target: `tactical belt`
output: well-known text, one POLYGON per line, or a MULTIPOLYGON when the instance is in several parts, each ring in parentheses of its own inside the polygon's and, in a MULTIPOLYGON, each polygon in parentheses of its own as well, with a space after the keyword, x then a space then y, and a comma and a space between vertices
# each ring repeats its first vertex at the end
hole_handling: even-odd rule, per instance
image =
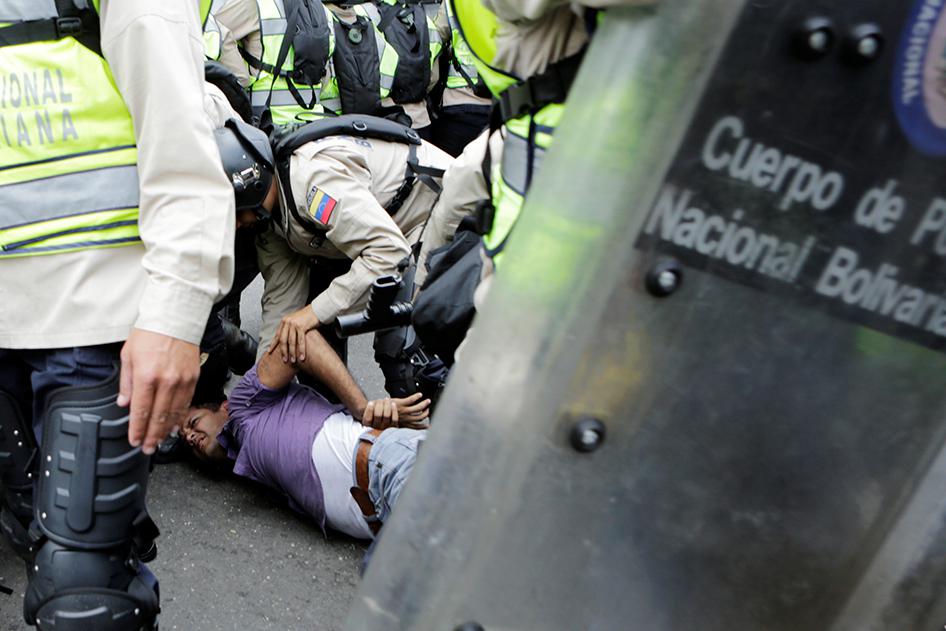
POLYGON ((509 87, 498 96, 497 105, 502 123, 537 111, 548 105, 565 102, 569 91, 583 60, 585 47, 577 53, 549 65, 545 71, 509 87))
POLYGON ((350 487, 350 494, 358 505, 372 533, 376 536, 380 530, 382 523, 378 517, 374 503, 370 500, 369 487, 369 454, 373 444, 372 440, 380 436, 383 430, 373 429, 360 436, 355 461, 355 477, 357 486, 350 487))

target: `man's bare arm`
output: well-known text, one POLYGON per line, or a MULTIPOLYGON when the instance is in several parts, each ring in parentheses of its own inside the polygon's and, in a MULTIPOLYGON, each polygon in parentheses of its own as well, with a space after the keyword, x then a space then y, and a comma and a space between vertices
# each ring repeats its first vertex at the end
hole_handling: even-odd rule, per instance
POLYGON ((340 358, 317 330, 310 330, 305 337, 305 361, 293 363, 284 363, 277 347, 265 353, 258 365, 258 376, 262 384, 268 388, 276 390, 286 387, 300 369, 327 386, 341 401, 356 419, 360 420, 368 401, 360 388, 340 358))

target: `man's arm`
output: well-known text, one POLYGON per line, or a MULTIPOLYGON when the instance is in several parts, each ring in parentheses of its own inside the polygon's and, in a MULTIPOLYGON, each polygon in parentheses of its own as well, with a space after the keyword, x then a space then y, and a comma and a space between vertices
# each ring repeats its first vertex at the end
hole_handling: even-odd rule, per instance
POLYGON ((139 306, 139 316, 121 353, 122 360, 120 405, 130 405, 129 441, 150 454, 172 427, 179 423, 191 397, 199 370, 198 344, 213 301, 229 289, 233 272, 234 201, 231 188, 219 166, 219 160, 209 123, 203 113, 203 45, 196 3, 187 0, 153 3, 103 1, 101 6, 102 50, 133 120, 138 154, 139 196, 139 229, 145 252, 141 263, 149 275, 139 306))
POLYGON ((258 364, 257 373, 261 383, 269 389, 278 390, 287 386, 301 369, 325 385, 336 395, 355 418, 360 419, 368 401, 364 394, 340 358, 317 330, 311 330, 305 336, 305 361, 293 363, 283 362, 277 351, 267 351, 258 364))

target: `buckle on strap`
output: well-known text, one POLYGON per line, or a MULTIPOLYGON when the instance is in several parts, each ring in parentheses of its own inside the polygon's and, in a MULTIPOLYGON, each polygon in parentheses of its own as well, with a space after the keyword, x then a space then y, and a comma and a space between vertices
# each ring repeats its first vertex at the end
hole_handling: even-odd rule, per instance
POLYGON ((498 96, 498 104, 503 123, 518 117, 535 112, 550 104, 564 103, 583 60, 584 50, 550 64, 546 70, 506 89, 498 96))
POLYGON ((84 30, 82 20, 77 17, 60 17, 55 19, 55 28, 57 37, 60 39, 81 34, 84 30))

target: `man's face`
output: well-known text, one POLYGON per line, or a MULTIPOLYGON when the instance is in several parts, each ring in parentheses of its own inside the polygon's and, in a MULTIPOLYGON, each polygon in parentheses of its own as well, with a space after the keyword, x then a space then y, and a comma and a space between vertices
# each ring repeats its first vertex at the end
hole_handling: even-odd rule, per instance
POLYGON ((226 460, 226 453, 217 441, 217 437, 228 420, 227 411, 227 403, 223 402, 217 410, 195 407, 190 408, 186 420, 181 429, 181 434, 196 457, 203 460, 219 461, 226 460))

